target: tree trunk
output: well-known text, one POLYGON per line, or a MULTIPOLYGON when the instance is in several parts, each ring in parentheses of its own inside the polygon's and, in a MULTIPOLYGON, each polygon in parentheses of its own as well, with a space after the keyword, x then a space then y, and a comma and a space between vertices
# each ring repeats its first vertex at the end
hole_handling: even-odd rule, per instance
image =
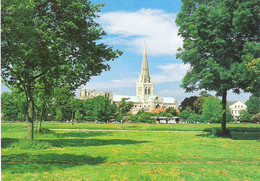
POLYGON ((38 127, 37 132, 40 133, 41 131, 41 126, 42 120, 40 119, 38 123, 38 127))
POLYGON ((42 128, 41 129, 42 122, 46 113, 46 103, 44 100, 44 103, 43 103, 39 118, 38 127, 37 131, 39 132, 37 133, 41 132, 42 128))
POLYGON ((34 139, 34 127, 33 123, 34 117, 34 107, 32 94, 30 90, 28 91, 27 92, 28 111, 28 130, 27 139, 30 140, 30 141, 34 139))
POLYGON ((222 97, 222 120, 221 127, 224 134, 227 134, 226 123, 226 104, 227 98, 226 100, 227 96, 227 90, 223 90, 222 97))

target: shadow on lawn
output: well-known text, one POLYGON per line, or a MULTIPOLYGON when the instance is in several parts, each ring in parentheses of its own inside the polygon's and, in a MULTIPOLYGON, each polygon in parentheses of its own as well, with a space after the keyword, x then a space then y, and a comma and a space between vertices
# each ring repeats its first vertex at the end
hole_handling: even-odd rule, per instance
POLYGON ((114 145, 121 145, 134 144, 145 143, 148 141, 137 141, 125 139, 110 139, 106 140, 102 139, 58 139, 56 140, 42 140, 51 144, 52 146, 57 147, 79 147, 96 146, 114 145))
POLYGON ((107 157, 94 157, 83 155, 61 154, 55 154, 51 153, 47 154, 46 153, 44 154, 39 154, 35 155, 31 154, 20 154, 2 155, 2 171, 9 171, 13 173, 27 173, 46 172, 59 169, 63 169, 76 166, 85 165, 97 165, 105 162, 106 158, 107 157))
POLYGON ((20 141, 18 140, 20 139, 10 138, 1 138, 1 148, 5 148, 9 147, 12 143, 20 141))
POLYGON ((229 138, 235 140, 256 140, 260 141, 260 128, 249 128, 251 127, 245 128, 233 127, 229 127, 228 130, 230 131, 230 135, 226 136, 223 136, 221 129, 222 128, 219 128, 205 129, 206 134, 202 134, 198 135, 198 136, 214 138, 215 137, 229 138))
POLYGON ((76 132, 67 132, 63 133, 65 132, 56 133, 59 138, 69 137, 82 138, 89 137, 100 136, 109 135, 112 133, 108 132, 78 132, 74 131, 76 132))

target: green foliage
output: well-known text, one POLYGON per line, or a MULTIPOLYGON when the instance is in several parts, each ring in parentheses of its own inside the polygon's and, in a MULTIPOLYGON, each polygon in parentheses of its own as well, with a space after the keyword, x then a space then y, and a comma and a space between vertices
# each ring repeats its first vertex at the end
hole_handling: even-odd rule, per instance
POLYGON ((248 99, 245 104, 247 105, 247 110, 249 114, 255 114, 260 113, 260 97, 252 95, 249 97, 249 101, 248 99))
POLYGON ((84 119, 84 120, 89 121, 94 121, 95 119, 93 111, 94 111, 94 100, 92 99, 86 99, 83 103, 84 119))
POLYGON ((199 96, 195 102, 194 102, 193 106, 196 113, 200 115, 202 114, 203 106, 204 103, 207 98, 208 97, 204 97, 200 96, 200 98, 199 96))
POLYGON ((185 110, 181 112, 180 112, 178 116, 181 118, 186 119, 184 120, 188 119, 188 118, 192 113, 189 112, 185 110))
POLYGON ((177 112, 176 109, 175 109, 171 107, 170 107, 166 109, 166 113, 168 113, 168 117, 175 116, 177 116, 177 112))
POLYGON ((78 122, 83 122, 83 115, 82 115, 80 110, 77 110, 75 113, 75 120, 78 122))
POLYGON ((186 122, 192 123, 201 122, 201 116, 195 113, 191 113, 187 119, 186 118, 186 122))
MULTIPOLYGON (((222 117, 221 116, 222 109, 221 100, 217 98, 212 96, 213 97, 208 97, 205 101, 203 105, 203 109, 201 117, 204 123, 205 122, 217 123, 221 122, 222 117)), ((231 122, 232 116, 228 107, 227 105, 226 109, 227 111, 227 120, 231 122)))
POLYGON ((199 98, 196 96, 192 96, 188 98, 185 98, 182 102, 180 106, 180 108, 183 112, 183 110, 187 109, 188 113, 190 111, 191 113, 194 109, 194 102, 199 98))
POLYGON ((201 96, 199 97, 210 97, 211 95, 206 91, 201 91, 199 95, 201 96))
POLYGON ((111 120, 111 119, 115 118, 115 116, 117 109, 117 107, 114 102, 113 104, 110 99, 106 97, 98 96, 96 97, 94 97, 93 100, 94 105, 93 108, 93 113, 95 120, 102 122, 106 122, 111 120))
POLYGON ((168 116, 166 115, 168 114, 164 111, 160 112, 159 116, 164 117, 168 116))
POLYGON ((51 146, 48 142, 35 140, 31 141, 25 140, 19 140, 18 142, 14 142, 14 143, 10 145, 10 147, 15 149, 22 150, 38 150, 47 149, 51 147, 51 146))
POLYGON ((1 96, 1 110, 3 115, 2 120, 11 121, 17 121, 17 120, 21 121, 25 121, 27 116, 27 108, 26 95, 25 97, 24 93, 17 93, 14 91, 10 93, 6 92, 3 92, 1 96))
POLYGON ((240 113, 240 117, 239 121, 244 122, 250 122, 251 119, 253 115, 248 113, 246 110, 242 110, 240 113))
POLYGON ((58 108, 54 110, 56 110, 56 116, 55 117, 56 121, 60 121, 64 120, 64 118, 63 113, 61 109, 58 108))
POLYGON ((260 113, 256 113, 258 114, 253 115, 251 119, 250 118, 250 122, 255 123, 259 122, 258 123, 260 122, 260 113))
POLYGON ((136 119, 135 122, 150 123, 155 122, 155 119, 151 117, 152 115, 151 114, 147 112, 142 112, 144 113, 141 113, 135 116, 136 119))
POLYGON ((119 114, 123 115, 123 116, 127 114, 133 106, 133 103, 131 102, 127 102, 128 99, 127 98, 123 98, 118 104, 118 110, 119 114))

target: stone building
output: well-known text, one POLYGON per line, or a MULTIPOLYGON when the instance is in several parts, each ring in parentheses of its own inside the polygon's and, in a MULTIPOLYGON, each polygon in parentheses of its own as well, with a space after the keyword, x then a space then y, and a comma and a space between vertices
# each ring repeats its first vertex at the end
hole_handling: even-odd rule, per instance
POLYGON ((137 111, 143 110, 146 112, 150 112, 154 109, 157 108, 161 108, 166 109, 170 107, 177 109, 177 100, 172 97, 159 97, 158 95, 154 95, 154 85, 152 81, 151 77, 149 74, 148 62, 147 57, 146 46, 144 46, 144 50, 142 64, 141 72, 139 78, 139 79, 136 84, 136 96, 119 95, 115 95, 114 96, 112 92, 95 92, 95 90, 90 91, 86 91, 85 89, 80 91, 80 94, 79 98, 82 99, 86 99, 91 98, 97 96, 102 96, 109 97, 112 101, 116 102, 116 103, 120 101, 124 98, 126 98, 128 102, 133 102, 133 106, 131 110, 132 114, 135 114, 139 112, 137 111))
POLYGON ((243 103, 239 101, 228 101, 229 107, 232 115, 235 120, 238 120, 240 117, 240 111, 248 109, 247 108, 247 106, 243 103))

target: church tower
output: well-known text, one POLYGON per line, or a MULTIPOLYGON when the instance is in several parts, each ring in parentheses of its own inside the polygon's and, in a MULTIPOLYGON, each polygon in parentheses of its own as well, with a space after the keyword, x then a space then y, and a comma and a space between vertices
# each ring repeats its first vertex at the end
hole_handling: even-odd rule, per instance
POLYGON ((149 74, 148 63, 146 49, 146 45, 144 45, 144 51, 143 55, 142 66, 141 73, 139 77, 139 81, 136 84, 136 96, 139 96, 143 102, 150 96, 153 96, 153 83, 151 82, 151 78, 149 74))

